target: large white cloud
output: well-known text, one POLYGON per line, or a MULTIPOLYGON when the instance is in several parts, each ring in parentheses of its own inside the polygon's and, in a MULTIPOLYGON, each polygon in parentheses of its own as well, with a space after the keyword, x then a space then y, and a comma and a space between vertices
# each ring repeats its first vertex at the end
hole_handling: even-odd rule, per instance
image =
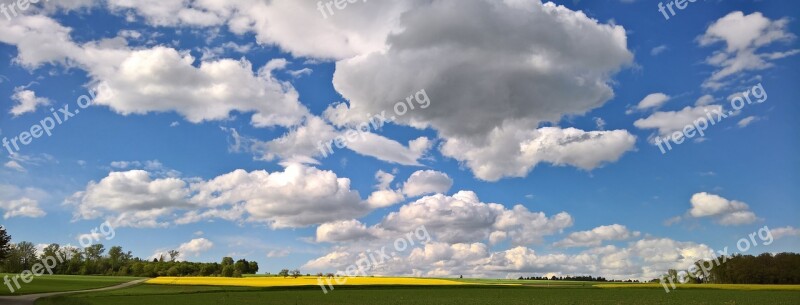
POLYGON ((772 235, 775 239, 778 239, 786 237, 800 237, 800 229, 792 227, 793 226, 785 226, 787 227, 782 227, 770 229, 770 231, 772 235))
POLYGON ((427 194, 440 193, 445 193, 453 186, 453 180, 445 173, 432 170, 422 170, 412 173, 403 185, 403 193, 410 197, 414 197, 427 194))
POLYGON ((449 243, 472 243, 489 241, 493 244, 508 240, 515 245, 537 244, 543 242, 543 237, 559 233, 573 224, 573 219, 566 211, 548 217, 544 212, 533 212, 520 204, 509 209, 499 203, 483 203, 473 191, 459 191, 451 196, 439 194, 424 197, 400 207, 398 211, 390 213, 375 225, 369 227, 357 220, 349 220, 324 224, 317 229, 317 241, 334 242, 350 242, 361 239, 384 241, 404 236, 410 232, 425 231, 437 241, 449 243))
POLYGON ((772 61, 800 53, 800 49, 795 49, 783 52, 759 52, 760 49, 776 42, 786 42, 794 40, 796 36, 786 30, 790 19, 786 18, 771 20, 758 11, 747 15, 740 11, 730 13, 711 24, 703 35, 698 38, 700 46, 708 46, 720 42, 725 43, 725 48, 714 52, 712 56, 706 59, 706 63, 718 68, 703 84, 704 88, 719 89, 729 83, 729 79, 737 73, 762 70, 775 66, 772 61))
POLYGON ((376 238, 374 229, 368 228, 362 223, 357 220, 346 220, 342 221, 332 222, 323 224, 317 227, 316 234, 316 242, 341 242, 345 241, 350 242, 366 239, 371 239, 376 238))
MULTIPOLYGON (((214 244, 213 242, 205 238, 196 238, 182 244, 173 250, 178 251, 178 255, 175 259, 178 261, 186 261, 198 257, 203 253, 208 251, 213 248, 214 244)), ((157 250, 149 259, 163 259, 167 260, 170 259, 169 250, 157 250)))
POLYGON ((6 219, 17 217, 39 218, 45 216, 46 214, 38 205, 38 201, 30 198, 24 197, 26 198, 22 198, 11 200, 0 200, 0 209, 4 210, 3 218, 6 219))
POLYGON ((475 193, 470 191, 461 191, 451 196, 440 194, 424 197, 403 206, 396 212, 388 214, 380 223, 378 227, 384 230, 403 233, 410 232, 422 226, 440 241, 451 243, 466 243, 487 241, 492 233, 503 234, 493 240, 498 242, 505 238, 510 238, 512 243, 520 245, 532 244, 541 242, 543 236, 557 233, 573 224, 572 216, 564 212, 549 217, 541 212, 532 212, 520 204, 509 209, 500 204, 481 202, 475 193))
POLYGON ((38 218, 45 216, 46 212, 39 207, 39 201, 43 199, 47 198, 47 193, 41 189, 29 187, 30 188, 21 188, 17 186, 8 184, 0 184, 0 209, 3 213, 3 218, 6 219, 18 217, 38 218))
POLYGON ((67 201, 75 206, 75 217, 79 219, 110 218, 116 226, 152 227, 191 223, 203 220, 218 218, 235 221, 264 222, 274 229, 304 227, 339 220, 351 219, 363 216, 371 210, 370 206, 361 199, 358 192, 350 188, 350 179, 340 178, 334 173, 299 164, 288 164, 284 171, 268 172, 263 170, 250 172, 238 170, 209 179, 152 178, 149 172, 140 170, 113 172, 98 182, 90 182, 84 191, 76 193, 67 201), (182 215, 175 214, 184 211, 182 215))
POLYGON ((176 111, 192 122, 228 119, 233 111, 253 113, 252 124, 256 126, 293 126, 308 114, 308 110, 298 101, 298 94, 289 83, 278 80, 272 76, 273 65, 267 64, 256 71, 248 60, 218 59, 197 62, 191 55, 162 45, 151 48, 134 48, 127 46, 127 41, 121 37, 79 44, 73 41, 70 34, 70 29, 46 16, 20 16, 11 20, 0 19, 0 42, 14 45, 19 49, 15 61, 26 68, 34 69, 49 63, 84 69, 95 82, 104 82, 109 88, 99 91, 95 104, 107 106, 122 115, 155 112, 176 111))
POLYGON ((718 222, 723 225, 736 225, 749 224, 754 222, 759 219, 753 212, 749 210, 749 206, 744 202, 733 200, 729 200, 721 196, 704 192, 693 194, 690 200, 692 207, 688 213, 690 216, 698 218, 705 217, 715 217, 718 222))
POLYGON ((232 205, 242 202, 248 214, 248 221, 265 222, 274 228, 303 227, 335 220, 348 219, 364 216, 369 210, 368 206, 362 202, 358 192, 350 189, 350 179, 337 177, 335 173, 297 164, 290 164, 281 172, 254 171, 249 173, 243 170, 238 170, 204 182, 193 184, 192 189, 197 192, 190 201, 213 206, 232 205))
POLYGON ((573 128, 544 127, 532 130, 523 130, 512 128, 496 129, 489 135, 487 143, 478 144, 468 139, 458 138, 448 138, 441 148, 443 154, 465 162, 472 170, 476 177, 489 181, 496 181, 504 177, 525 177, 538 163, 545 162, 560 166, 572 166, 586 170, 591 170, 609 162, 617 161, 624 153, 635 148, 636 137, 624 130, 604 131, 585 131, 573 128))
MULTIPOLYGON (((624 248, 613 246, 596 247, 572 254, 557 252, 541 252, 527 247, 519 246, 504 250, 491 251, 487 245, 482 243, 446 243, 434 241, 419 245, 408 251, 398 252, 382 264, 368 269, 367 273, 373 275, 400 275, 413 276, 456 277, 460 275, 475 277, 513 278, 520 276, 543 275, 590 275, 603 276, 610 279, 630 279, 649 280, 663 275, 670 269, 685 270, 698 260, 713 258, 711 248, 706 245, 689 242, 681 242, 666 238, 647 238, 631 242, 624 248)), ((327 254, 309 261, 302 266, 303 270, 321 271, 326 272, 340 270, 344 271, 346 267, 365 257, 369 251, 378 251, 382 247, 380 243, 373 243, 371 247, 363 247, 358 244, 337 247, 327 254)), ((391 243, 383 243, 389 251, 393 251, 391 243)))
MULTIPOLYGON (((539 124, 545 121, 559 121, 564 115, 584 113, 600 106, 614 95, 609 83, 611 75, 631 61, 633 55, 627 50, 624 29, 618 26, 602 25, 581 13, 551 4, 542 4, 537 1, 438 1, 411 9, 399 20, 402 29, 388 36, 388 46, 386 50, 339 61, 334 78, 334 86, 349 102, 349 110, 356 117, 391 109, 398 98, 425 88, 432 102, 429 108, 412 111, 396 119, 398 123, 421 128, 432 127, 445 139, 444 154, 464 162, 480 179, 495 180, 507 176, 524 176, 536 162, 520 146, 537 140, 539 124), (504 164, 496 164, 499 160, 512 160, 504 164), (504 149, 484 147, 497 147, 500 141, 504 149)), ((583 159, 615 160, 632 146, 631 136, 624 131, 615 131, 611 134, 624 133, 624 149, 618 149, 619 142, 595 141, 593 146, 602 150, 601 157, 581 156, 577 153, 567 157, 543 158, 543 162, 553 159, 573 159, 581 166, 595 167, 599 162, 583 159)), ((552 149, 553 155, 571 152, 552 149)))
POLYGON ((133 170, 125 172, 113 172, 98 182, 90 181, 85 190, 74 194, 68 199, 69 203, 75 205, 74 218, 79 219, 93 219, 108 215, 116 215, 109 218, 114 219, 113 226, 154 227, 168 225, 159 218, 169 215, 173 209, 191 207, 186 199, 189 194, 186 181, 175 178, 164 178, 152 179, 148 171, 140 170, 133 170))
POLYGON ((682 132, 688 126, 693 126, 694 122, 698 120, 705 120, 708 125, 709 123, 707 118, 710 116, 714 117, 718 113, 723 112, 723 107, 719 105, 699 105, 695 106, 689 106, 677 111, 659 111, 652 114, 645 118, 639 119, 634 122, 634 126, 641 129, 657 129, 659 136, 670 136, 676 132, 682 132))

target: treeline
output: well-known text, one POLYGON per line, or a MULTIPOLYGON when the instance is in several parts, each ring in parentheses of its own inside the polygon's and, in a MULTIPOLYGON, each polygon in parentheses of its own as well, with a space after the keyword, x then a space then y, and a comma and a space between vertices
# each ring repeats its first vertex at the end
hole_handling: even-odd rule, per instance
POLYGON ((242 259, 235 261, 230 257, 224 257, 220 263, 202 263, 179 261, 179 252, 175 250, 170 251, 164 256, 150 260, 133 257, 130 251, 124 251, 122 247, 117 246, 111 247, 107 252, 103 244, 95 244, 83 249, 52 244, 44 248, 41 254, 37 255, 36 246, 30 242, 10 243, 10 238, 4 228, 0 225, 0 272, 11 273, 20 273, 26 270, 30 270, 34 265, 50 257, 55 258, 58 263, 52 270, 54 274, 71 275, 101 275, 150 277, 165 276, 209 276, 240 277, 244 274, 255 274, 259 269, 258 262, 242 259))
MULTIPOLYGON (((770 253, 764 253, 757 256, 747 255, 735 255, 724 258, 721 256, 716 259, 721 264, 715 264, 708 272, 707 277, 702 271, 703 261, 699 261, 695 263, 698 271, 695 277, 690 277, 689 280, 696 283, 739 284, 800 284, 800 254, 796 253, 781 253, 774 255, 770 253)), ((674 275, 676 270, 670 270, 669 274, 674 275)), ((707 261, 704 266, 710 266, 707 261)))
POLYGON ((556 281, 554 280, 577 281, 590 281, 605 282, 607 281, 604 277, 581 276, 572 276, 558 277, 554 276, 548 277, 537 277, 520 277, 519 280, 551 280, 556 281))
POLYGON ((558 277, 554 276, 548 277, 538 277, 532 276, 534 277, 519 277, 518 280, 535 280, 566 281, 573 281, 596 282, 620 282, 637 283, 640 281, 631 279, 625 280, 608 280, 604 277, 582 276, 566 276, 558 277))
POLYGON ((209 276, 240 277, 244 274, 256 274, 259 268, 258 262, 242 259, 235 261, 230 257, 224 257, 220 263, 204 263, 177 261, 180 253, 174 250, 163 256, 150 260, 133 257, 130 251, 124 252, 122 247, 116 246, 110 248, 106 254, 103 244, 96 244, 85 248, 81 250, 73 247, 63 247, 57 244, 52 244, 43 249, 41 255, 37 255, 35 247, 32 243, 25 242, 10 245, 7 257, 0 264, 0 272, 17 273, 30 269, 35 264, 49 257, 55 257, 59 262, 53 270, 54 274, 73 275, 103 275, 153 277, 162 276, 209 276))

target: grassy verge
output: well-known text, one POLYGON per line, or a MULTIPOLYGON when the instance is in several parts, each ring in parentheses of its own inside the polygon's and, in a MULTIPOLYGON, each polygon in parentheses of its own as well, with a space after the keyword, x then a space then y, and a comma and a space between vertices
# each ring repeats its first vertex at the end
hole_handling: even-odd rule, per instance
POLYGON ((1 281, 6 276, 12 278, 15 274, 0 274, 0 295, 6 296, 11 295, 33 294, 38 293, 53 292, 72 291, 108 287, 135 280, 141 278, 133 277, 95 276, 48 275, 36 277, 29 283, 25 283, 20 280, 18 282, 21 288, 18 290, 12 281, 11 284, 15 291, 11 293, 10 288, 1 281))

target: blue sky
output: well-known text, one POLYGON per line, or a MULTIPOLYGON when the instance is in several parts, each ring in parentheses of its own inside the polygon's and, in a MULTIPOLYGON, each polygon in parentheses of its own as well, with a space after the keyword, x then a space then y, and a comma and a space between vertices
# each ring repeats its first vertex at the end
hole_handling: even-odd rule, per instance
POLYGON ((105 246, 120 245, 142 258, 179 248, 188 260, 215 261, 226 255, 256 260, 265 272, 297 267, 305 271, 333 271, 353 263, 361 251, 382 247, 422 224, 434 238, 387 267, 385 273, 443 276, 466 274, 502 277, 523 274, 590 274, 626 278, 647 278, 700 257, 703 250, 735 247, 737 240, 768 225, 776 240, 747 253, 796 251, 800 245, 797 198, 800 167, 797 113, 798 43, 800 5, 786 1, 696 1, 666 21, 654 1, 555 1, 560 7, 535 1, 399 1, 395 3, 354 3, 324 19, 313 2, 272 1, 177 1, 168 5, 131 4, 123 1, 78 0, 32 7, 9 19, 0 14, 0 137, 12 139, 66 105, 81 112, 11 155, 4 148, 0 171, 0 208, 15 242, 77 244, 78 238, 108 219, 117 233, 105 246), (664 154, 653 143, 719 107, 730 108, 729 99, 758 85, 768 94, 764 102, 751 104, 664 154), (424 89, 431 107, 414 109, 324 158, 315 145, 329 141, 366 120, 424 89), (79 109, 75 101, 99 84, 106 84, 91 107, 79 109))

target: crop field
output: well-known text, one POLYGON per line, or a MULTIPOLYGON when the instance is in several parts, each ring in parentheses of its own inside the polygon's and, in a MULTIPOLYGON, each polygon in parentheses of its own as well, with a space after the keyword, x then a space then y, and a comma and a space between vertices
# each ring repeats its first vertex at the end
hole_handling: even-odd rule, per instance
MULTIPOLYGON (((318 277, 300 277, 296 278, 270 277, 221 278, 211 277, 160 277, 146 281, 150 284, 177 285, 196 285, 219 286, 262 287, 319 286, 318 277)), ((339 280, 345 283, 337 284, 335 278, 330 278, 330 283, 335 286, 343 285, 358 286, 381 285, 405 285, 412 286, 421 285, 436 286, 465 285, 469 283, 445 279, 432 279, 416 278, 394 277, 353 277, 339 280)))
MULTIPOLYGON (((720 304, 754 305, 773 304, 800 304, 800 291, 794 290, 775 291, 711 289, 677 289, 668 294, 661 288, 647 287, 634 289, 624 285, 616 289, 604 289, 586 285, 579 287, 562 285, 549 287, 513 286, 505 284, 495 285, 480 284, 476 285, 418 286, 402 285, 356 286, 335 286, 335 290, 326 294, 318 287, 255 287, 164 285, 145 284, 121 290, 46 298, 37 301, 36 305, 131 305, 148 304, 195 305, 218 304, 366 304, 451 305, 492 304, 548 304, 552 305, 583 304, 633 305, 680 304, 720 304)), ((215 279, 208 279, 210 284, 215 279)))
MULTIPOLYGON (((772 290, 795 291, 800 292, 800 285, 773 285, 751 284, 676 284, 677 289, 712 289, 735 290, 772 290)), ((654 283, 635 284, 627 283, 611 283, 605 284, 596 284, 595 287, 616 289, 623 288, 662 288, 662 284, 654 283)))
MULTIPOLYGON (((29 283, 24 283, 19 281, 21 288, 17 290, 14 286, 15 292, 12 294, 7 286, 0 287, 0 295, 15 295, 30 294, 46 292, 54 292, 82 290, 107 287, 139 279, 135 277, 92 276, 79 276, 57 275, 43 275, 45 276, 36 277, 29 283)), ((0 273, 0 278, 7 276, 10 278, 14 276, 13 274, 4 274, 0 273)))

